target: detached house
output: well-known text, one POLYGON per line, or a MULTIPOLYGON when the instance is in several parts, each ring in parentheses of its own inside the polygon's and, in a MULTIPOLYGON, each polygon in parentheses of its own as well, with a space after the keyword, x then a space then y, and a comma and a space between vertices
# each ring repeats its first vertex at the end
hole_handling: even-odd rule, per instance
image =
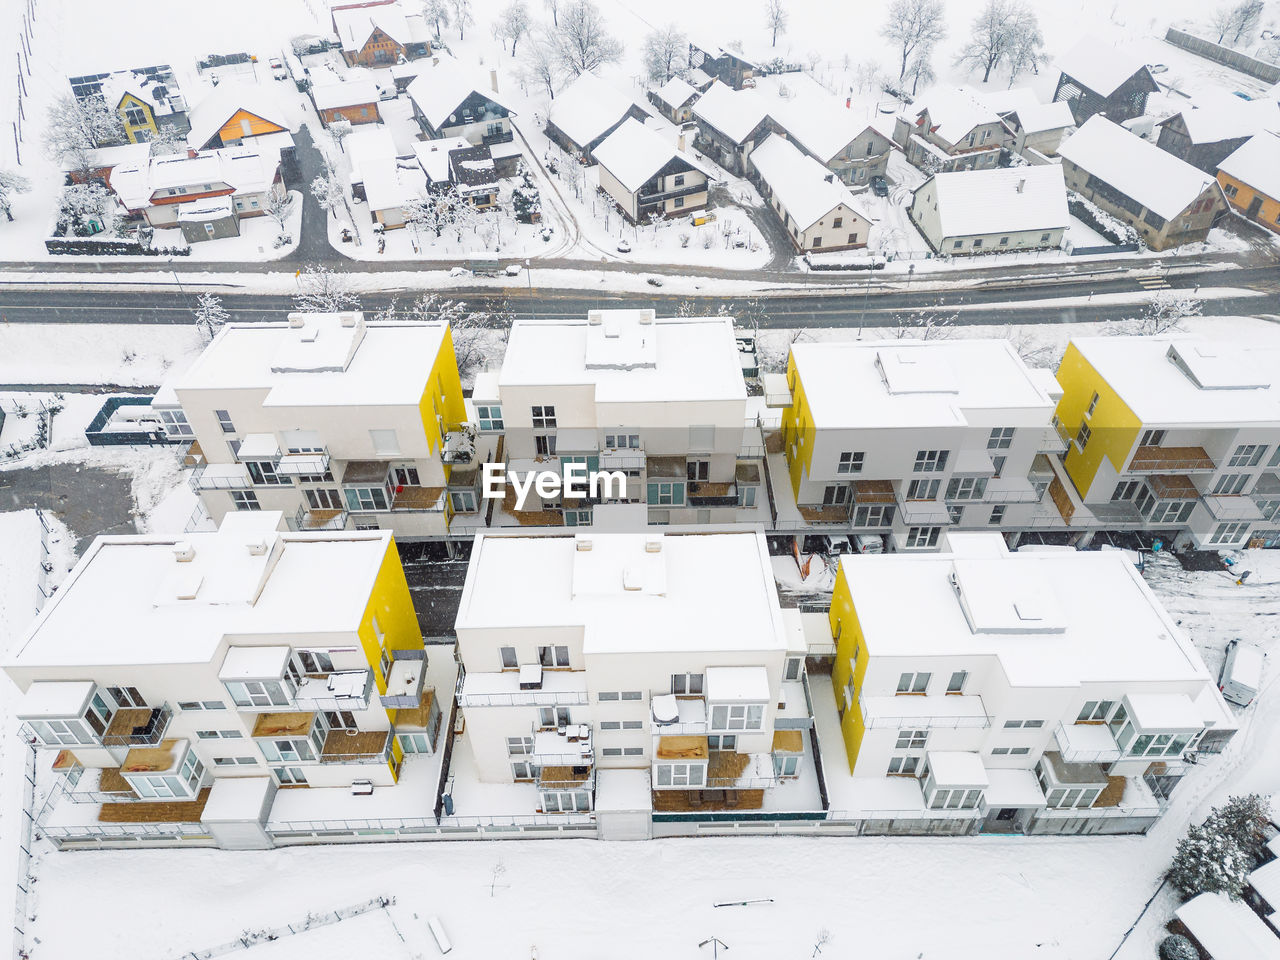
POLYGON ((453 59, 442 59, 437 63, 422 71, 407 87, 415 118, 427 139, 462 137, 475 146, 488 146, 501 176, 513 175, 521 152, 515 142, 510 119, 515 113, 498 93, 496 70, 490 73, 488 89, 453 59))
POLYGON ((830 171, 798 149, 781 135, 773 134, 750 154, 749 164, 762 195, 787 232, 797 250, 806 253, 867 246, 871 224, 846 186, 830 171))
POLYGON ((1268 132, 1280 135, 1280 106, 1269 100, 1244 101, 1233 95, 1222 95, 1196 107, 1184 110, 1160 122, 1157 146, 1211 175, 1216 174, 1222 162, 1254 135, 1268 132))
POLYGON ((1092 117, 1060 147, 1066 186, 1133 227, 1152 250, 1159 250, 1206 239, 1212 226, 1227 210, 1227 204, 1216 179, 1101 116, 1092 117))
POLYGON ((332 26, 341 46, 343 58, 349 66, 390 66, 402 60, 411 60, 431 54, 430 32, 421 12, 407 13, 398 0, 372 0, 372 2, 345 3, 331 8, 332 26))
POLYGON ((912 108, 915 113, 898 115, 895 122, 895 140, 913 165, 929 172, 986 169, 996 167, 1007 130, 999 116, 976 91, 966 87, 934 89, 923 95, 912 108))
POLYGON ((1104 114, 1108 120, 1117 124, 1144 115, 1149 94, 1158 92, 1159 87, 1147 65, 1124 50, 1111 47, 1093 36, 1085 38, 1057 61, 1060 74, 1052 100, 1069 103, 1076 125, 1082 125, 1096 114, 1104 114))
POLYGON ((747 158, 753 149, 778 129, 761 100, 753 91, 736 91, 723 83, 715 83, 694 105, 693 114, 699 128, 694 145, 712 160, 730 172, 743 177, 749 172, 747 158))
POLYGON ((699 91, 682 78, 673 76, 658 89, 649 91, 648 99, 665 118, 676 124, 682 124, 693 120, 692 107, 700 95, 699 91))
POLYGON ((1217 178, 1232 208, 1245 217, 1275 233, 1280 233, 1280 137, 1264 133, 1253 137, 1224 160, 1219 169, 1217 178))
POLYGON ((379 91, 376 82, 370 77, 360 79, 348 80, 310 86, 308 93, 325 128, 336 120, 343 119, 355 125, 380 122, 379 91))
POLYGON ((670 142, 668 138, 650 129, 634 118, 630 118, 595 148, 595 159, 599 167, 599 185, 609 194, 632 223, 642 222, 654 212, 675 217, 706 206, 712 172, 708 168, 670 142))
POLYGON ((741 52, 730 50, 705 39, 698 42, 689 42, 689 66, 692 71, 699 72, 717 80, 735 90, 740 90, 748 86, 754 86, 754 77, 760 68, 758 63, 748 58, 741 52))
POLYGON ((873 176, 886 176, 893 145, 889 137, 874 127, 858 120, 835 98, 813 97, 800 101, 783 101, 770 108, 770 115, 785 136, 803 151, 833 172, 847 185, 866 187, 873 176))
POLYGON ((1061 246, 1069 221, 1063 173, 1057 164, 989 170, 937 173, 915 190, 908 214, 934 252, 950 255, 978 254, 1023 249, 1053 249, 1061 246))
POLYGON ((243 144, 247 140, 267 136, 273 137, 272 142, 287 142, 292 150, 292 141, 289 135, 291 125, 281 105, 270 90, 264 87, 223 81, 190 111, 190 130, 187 136, 188 146, 196 151, 243 144))
POLYGON ((630 118, 643 122, 648 115, 643 108, 590 72, 584 72, 563 89, 551 104, 545 131, 548 138, 570 154, 583 158, 588 163, 594 162, 593 151, 608 136, 630 118))
POLYGON ((1044 163, 1057 156, 1060 145, 1074 128, 1075 123, 1068 104, 1061 102, 1044 104, 1036 103, 1021 105, 999 112, 1007 130, 1007 143, 1011 152, 1023 157, 1032 163, 1044 163))
POLYGON ((142 143, 151 141, 163 126, 181 135, 186 133, 188 126, 186 115, 187 105, 181 94, 170 66, 163 64, 113 72, 69 77, 69 84, 76 100, 99 99, 119 117, 128 143, 142 143))

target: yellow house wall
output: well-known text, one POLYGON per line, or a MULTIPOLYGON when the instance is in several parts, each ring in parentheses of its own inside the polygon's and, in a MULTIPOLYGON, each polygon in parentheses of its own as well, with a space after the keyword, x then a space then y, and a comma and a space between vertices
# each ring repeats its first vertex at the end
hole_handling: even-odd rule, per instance
MULTIPOLYGON (((441 454, 444 443, 444 432, 458 428, 465 420, 465 405, 451 332, 447 327, 440 346, 431 367, 427 383, 419 404, 425 434, 432 452, 441 454), (443 433, 439 421, 443 421, 443 433)), ((453 514, 452 506, 446 496, 445 507, 445 519, 448 524, 453 514)), ((452 465, 444 464, 444 471, 447 483, 452 471, 452 465)))
POLYGON ((810 471, 815 435, 815 428, 799 374, 792 355, 788 359, 787 377, 791 390, 791 405, 783 412, 782 419, 785 455, 794 496, 798 498, 803 477, 810 471))
POLYGON ((1071 442, 1064 458, 1065 469, 1081 497, 1086 499, 1104 458, 1111 462, 1117 473, 1121 472, 1143 425, 1139 418, 1084 357, 1074 344, 1069 344, 1055 376, 1064 390, 1055 413, 1072 438, 1076 437, 1094 392, 1098 392, 1099 400, 1088 422, 1091 430, 1090 438, 1083 453, 1071 442))
POLYGON ((271 133, 280 132, 284 129, 276 124, 241 109, 236 112, 219 130, 219 138, 224 143, 241 139, 245 134, 241 121, 249 120, 249 136, 255 136, 271 133))
MULTIPOLYGON (((829 616, 832 632, 836 640, 837 651, 832 673, 833 692, 838 706, 843 705, 843 692, 851 677, 855 691, 861 691, 869 660, 869 651, 852 599, 843 565, 837 575, 829 616), (856 667, 851 668, 850 663, 853 658, 857 650, 856 667)), ((851 775, 855 768, 865 729, 862 713, 856 698, 840 720, 851 775)))
POLYGON ((1257 196, 1262 199, 1262 204, 1256 216, 1251 219, 1274 232, 1280 232, 1280 201, 1256 190, 1249 185, 1219 170, 1217 178, 1224 191, 1227 186, 1233 186, 1237 192, 1234 197, 1228 197, 1228 203, 1242 215, 1257 196))
POLYGON ((138 132, 147 131, 149 135, 143 140, 148 141, 154 137, 158 131, 154 117, 154 113, 150 105, 130 94, 126 94, 121 100, 116 109, 124 128, 126 136, 130 143, 139 143, 138 132), (126 120, 128 107, 141 107, 146 115, 146 122, 139 124, 131 124, 126 120))

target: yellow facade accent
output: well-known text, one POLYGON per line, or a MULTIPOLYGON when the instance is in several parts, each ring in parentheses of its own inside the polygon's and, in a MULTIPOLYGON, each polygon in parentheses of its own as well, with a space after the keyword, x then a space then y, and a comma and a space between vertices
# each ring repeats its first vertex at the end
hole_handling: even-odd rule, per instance
POLYGON ((403 569, 394 540, 392 540, 383 559, 358 630, 363 651, 374 673, 376 685, 380 694, 386 694, 386 678, 381 669, 382 650, 421 650, 423 645, 422 636, 403 569), (377 630, 373 623, 376 616, 377 630))
POLYGON ((806 401, 803 384, 795 364, 794 355, 788 357, 787 381, 791 388, 791 405, 787 407, 782 416, 782 432, 784 440, 784 454, 786 458, 794 497, 799 500, 801 481, 810 471, 816 432, 810 409, 806 401))
POLYGON ((220 142, 227 143, 239 140, 246 136, 256 136, 271 133, 282 132, 284 128, 275 123, 253 114, 243 109, 239 109, 220 129, 218 134, 220 142))
POLYGON ((115 110, 120 118, 127 138, 130 143, 148 142, 154 138, 158 131, 153 109, 149 104, 133 95, 125 93, 115 110), (130 122, 128 112, 131 108, 141 110, 145 118, 143 122, 130 122))
POLYGON ((1122 472, 1143 426, 1139 418, 1085 358, 1072 342, 1068 346, 1055 375, 1064 392, 1057 406, 1056 415, 1072 438, 1076 438, 1082 423, 1088 422, 1090 433, 1089 439, 1083 452, 1072 441, 1063 460, 1065 469, 1081 498, 1086 498, 1104 459, 1109 460, 1118 473, 1122 472), (1091 414, 1085 417, 1095 392, 1099 398, 1091 414))
MULTIPOLYGON (((432 452, 442 453, 445 440, 445 433, 459 428, 466 418, 464 401, 451 331, 446 327, 439 350, 432 364, 425 390, 419 404, 425 434, 432 452)), ((445 525, 451 521, 454 511, 447 495, 445 501, 445 525)), ((452 466, 444 463, 444 472, 447 484, 452 472, 452 466)))
POLYGON ((862 713, 858 703, 869 661, 868 646, 858 619, 847 580, 843 564, 837 575, 829 615, 829 621, 837 649, 832 675, 833 690, 838 707, 844 704, 844 691, 851 681, 856 697, 841 718, 841 730, 845 743, 850 773, 854 771, 865 729, 862 713))
POLYGON ((1270 231, 1280 233, 1280 199, 1274 198, 1257 190, 1250 185, 1220 170, 1217 175, 1217 179, 1227 195, 1228 203, 1239 212, 1270 231), (1259 208, 1252 216, 1247 212, 1256 199, 1260 204, 1259 208), (1235 189, 1235 194, 1231 196, 1231 189, 1235 189))

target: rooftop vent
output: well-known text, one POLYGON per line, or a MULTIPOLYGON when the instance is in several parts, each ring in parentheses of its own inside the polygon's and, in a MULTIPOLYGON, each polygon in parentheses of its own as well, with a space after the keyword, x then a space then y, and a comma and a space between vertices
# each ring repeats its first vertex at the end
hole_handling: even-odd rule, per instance
POLYGON ((356 327, 360 316, 359 312, 354 311, 348 311, 340 314, 340 322, 343 327, 356 327))
POLYGON ((268 550, 268 545, 265 539, 251 542, 247 544, 248 553, 253 556, 261 556, 266 554, 268 550))
POLYGON ((644 589, 645 581, 643 570, 637 567, 629 566, 623 570, 623 584, 624 590, 634 592, 642 591, 644 589))
POLYGON ((305 325, 306 317, 304 314, 298 313, 293 313, 288 315, 288 323, 291 328, 301 328, 305 325))
POLYGON ((592 548, 592 540, 583 538, 576 541, 576 550, 579 552, 589 552, 592 548))
POLYGON ((660 553, 662 550, 662 540, 655 538, 646 539, 645 546, 645 552, 650 553, 660 553))
POLYGON ((594 326, 603 324, 603 315, 601 311, 589 311, 588 316, 588 324, 594 326))
POLYGON ((195 558, 195 550, 192 544, 188 541, 177 541, 173 546, 173 553, 177 562, 189 562, 195 558))
POLYGON ((1016 192, 1020 194, 1023 193, 1026 181, 1024 177, 1018 180, 1016 188, 1016 192))

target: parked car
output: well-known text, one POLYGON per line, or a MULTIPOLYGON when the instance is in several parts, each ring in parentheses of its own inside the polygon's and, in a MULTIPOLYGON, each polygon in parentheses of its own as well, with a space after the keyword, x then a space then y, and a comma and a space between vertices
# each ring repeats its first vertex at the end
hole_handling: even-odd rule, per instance
POLYGON ((627 253, 631 252, 631 245, 626 239, 620 239, 616 248, 619 253, 627 253))
POLYGON ((876 175, 871 178, 870 184, 873 195, 881 197, 887 197, 889 192, 886 178, 880 175, 876 175))
POLYGON ((274 80, 284 80, 288 78, 288 75, 282 60, 278 58, 269 58, 269 66, 274 80))
POLYGON ((1219 678, 1219 689, 1225 699, 1240 706, 1248 706, 1257 694, 1260 685, 1264 655, 1258 647, 1233 639, 1228 643, 1223 664, 1219 678))
POLYGON ((862 554, 879 554, 884 552, 884 543, 882 535, 872 535, 858 534, 853 537, 855 544, 856 552, 862 554))

